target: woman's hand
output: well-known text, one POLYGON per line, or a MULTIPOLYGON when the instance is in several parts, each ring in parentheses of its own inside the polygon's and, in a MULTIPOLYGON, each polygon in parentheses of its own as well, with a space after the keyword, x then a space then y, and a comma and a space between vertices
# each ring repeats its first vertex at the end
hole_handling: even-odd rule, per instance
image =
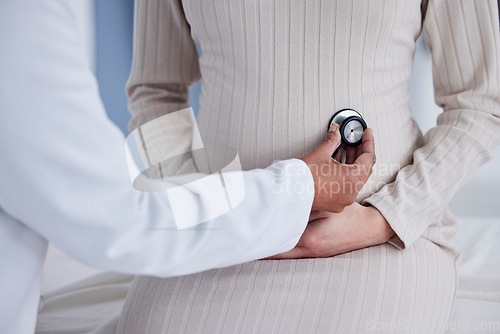
POLYGON ((295 248, 287 252, 273 256, 267 259, 317 258, 318 257, 329 257, 362 248, 377 245, 387 242, 395 233, 380 212, 376 208, 369 206, 363 206, 357 203, 355 203, 345 208, 342 213, 333 213, 325 211, 312 211, 310 217, 309 223, 301 238, 295 248))

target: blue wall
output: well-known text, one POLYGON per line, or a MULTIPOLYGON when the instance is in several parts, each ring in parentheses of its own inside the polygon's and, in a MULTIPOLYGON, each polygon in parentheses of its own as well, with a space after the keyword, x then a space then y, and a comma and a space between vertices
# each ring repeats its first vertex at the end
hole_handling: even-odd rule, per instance
POLYGON ((125 92, 125 84, 128 78, 131 65, 132 57, 133 19, 133 0, 95 0, 96 38, 96 59, 95 57, 96 74, 99 85, 100 94, 109 117, 125 133, 129 133, 127 128, 130 116, 127 110, 127 100, 125 92))
MULTIPOLYGON (((100 94, 108 115, 111 120, 126 134, 128 133, 128 123, 130 119, 130 115, 127 108, 127 100, 125 90, 125 85, 129 75, 132 59, 133 21, 133 0, 95 0, 96 50, 96 74, 99 85, 100 94)), ((199 83, 190 89, 190 102, 196 114, 198 107, 198 97, 200 89, 199 83)))

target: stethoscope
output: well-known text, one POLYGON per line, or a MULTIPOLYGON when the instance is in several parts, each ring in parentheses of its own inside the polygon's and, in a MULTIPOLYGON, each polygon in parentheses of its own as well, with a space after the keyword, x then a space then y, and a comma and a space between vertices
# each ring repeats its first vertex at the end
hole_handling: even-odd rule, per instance
POLYGON ((338 110, 332 117, 329 122, 327 132, 333 123, 339 124, 339 129, 343 143, 348 146, 357 146, 361 144, 364 131, 367 127, 366 123, 360 113, 353 109, 347 109, 338 110))

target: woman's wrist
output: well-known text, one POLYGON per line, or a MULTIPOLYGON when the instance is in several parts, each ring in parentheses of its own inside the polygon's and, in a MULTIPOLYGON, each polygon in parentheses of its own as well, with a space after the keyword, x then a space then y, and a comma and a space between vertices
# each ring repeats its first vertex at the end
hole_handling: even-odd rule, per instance
POLYGON ((394 230, 391 227, 385 218, 378 209, 372 206, 365 206, 368 217, 367 222, 370 224, 369 229, 370 233, 369 236, 371 244, 376 245, 384 243, 391 239, 395 234, 394 230))

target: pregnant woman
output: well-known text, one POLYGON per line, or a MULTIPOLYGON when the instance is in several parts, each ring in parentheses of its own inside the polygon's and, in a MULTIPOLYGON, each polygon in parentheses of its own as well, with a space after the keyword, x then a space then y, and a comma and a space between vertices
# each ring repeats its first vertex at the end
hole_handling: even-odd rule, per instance
POLYGON ((316 224, 322 238, 310 241, 305 235, 293 251, 278 256, 281 260, 258 261, 182 277, 163 279, 148 277, 136 278, 128 296, 119 324, 119 333, 360 333, 376 331, 442 333, 452 313, 457 286, 457 251, 449 241, 458 228, 447 208, 447 203, 475 169, 487 160, 500 142, 500 60, 498 6, 495 0, 436 0, 324 1, 143 0, 137 1, 134 61, 128 88, 133 129, 152 119, 187 107, 187 87, 202 78, 198 125, 206 145, 221 143, 237 148, 244 169, 264 167, 277 160, 300 156, 311 150, 322 138, 331 115, 344 107, 358 110, 375 133, 377 162, 373 174, 353 205, 338 214, 312 212, 310 224, 316 224), (409 82, 416 40, 423 29, 432 56, 436 101, 444 110, 434 127, 424 136, 410 115, 409 102, 409 82), (358 240, 339 246, 353 221, 363 219, 376 228, 381 220, 388 223, 395 233, 387 243, 369 247, 358 240), (202 52, 198 57, 194 43, 200 44, 202 52), (345 231, 331 228, 345 225, 345 231))

